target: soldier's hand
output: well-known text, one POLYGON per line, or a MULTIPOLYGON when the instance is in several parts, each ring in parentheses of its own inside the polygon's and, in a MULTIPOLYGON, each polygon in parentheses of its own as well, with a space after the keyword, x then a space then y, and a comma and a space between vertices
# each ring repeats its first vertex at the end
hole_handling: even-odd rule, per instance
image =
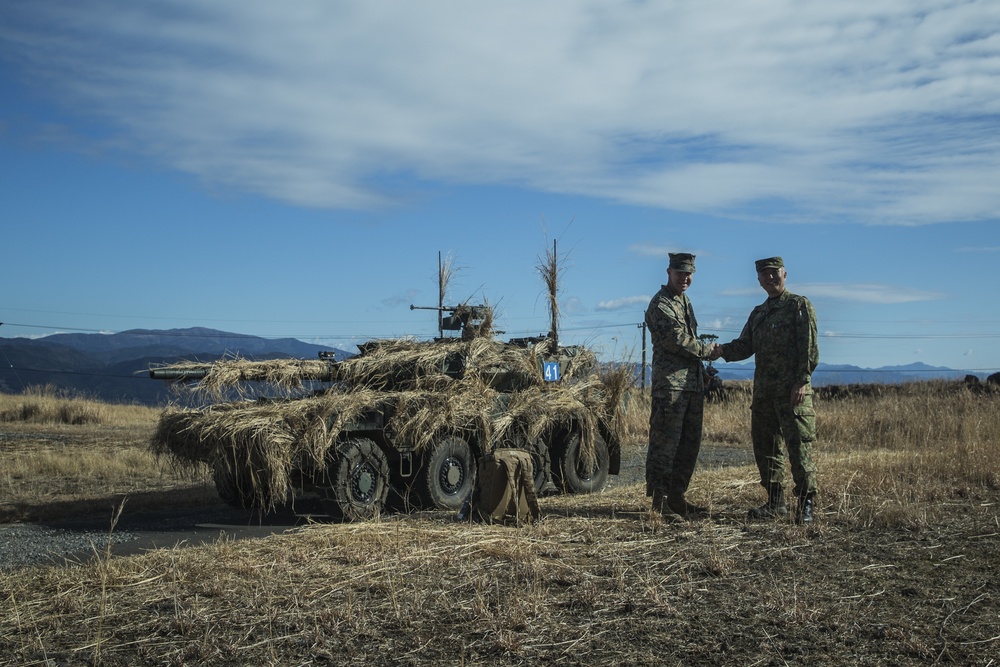
POLYGON ((806 393, 806 387, 804 383, 792 386, 790 399, 792 407, 793 406, 801 405, 804 401, 806 393))

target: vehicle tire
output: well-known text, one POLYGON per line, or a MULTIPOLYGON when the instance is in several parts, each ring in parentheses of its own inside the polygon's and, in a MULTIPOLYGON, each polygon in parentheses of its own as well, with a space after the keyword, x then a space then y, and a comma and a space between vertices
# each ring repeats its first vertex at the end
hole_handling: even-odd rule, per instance
POLYGON ((446 436, 433 442, 426 455, 419 482, 422 499, 427 507, 458 511, 474 489, 477 471, 477 463, 471 447, 466 441, 457 436, 446 436))
POLYGON ((567 493, 578 494, 599 493, 606 487, 609 477, 609 451, 607 443, 599 434, 595 434, 593 457, 584 457, 581 448, 582 439, 579 431, 573 431, 567 438, 563 446, 554 457, 552 468, 553 480, 557 488, 567 493))
POLYGON ((388 460, 381 448, 372 440, 365 438, 356 438, 338 445, 336 449, 336 458, 327 467, 327 483, 322 486, 323 504, 328 513, 335 518, 351 521, 370 520, 383 511, 390 486, 388 460))

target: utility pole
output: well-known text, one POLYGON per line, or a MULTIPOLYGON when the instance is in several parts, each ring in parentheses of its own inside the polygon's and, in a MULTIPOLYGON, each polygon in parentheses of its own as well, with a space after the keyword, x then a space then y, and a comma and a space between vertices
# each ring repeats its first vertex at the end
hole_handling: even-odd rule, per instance
POLYGON ((443 338, 443 313, 445 282, 443 271, 442 258, 441 252, 439 249, 438 256, 438 273, 439 293, 438 314, 439 338, 443 338))
POLYGON ((636 326, 641 329, 642 333, 641 360, 641 386, 644 391, 646 387, 646 361, 647 357, 646 350, 646 329, 647 329, 645 321, 644 321, 636 326))

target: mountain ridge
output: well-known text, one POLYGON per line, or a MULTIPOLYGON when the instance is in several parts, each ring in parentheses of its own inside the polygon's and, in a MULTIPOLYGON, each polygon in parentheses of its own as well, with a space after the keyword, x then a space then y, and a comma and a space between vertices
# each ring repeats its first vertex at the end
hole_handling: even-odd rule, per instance
POLYGON ((316 358, 320 352, 332 352, 338 361, 353 354, 337 348, 308 343, 292 338, 272 339, 199 327, 179 329, 135 329, 112 334, 64 333, 35 339, 21 338, 0 338, 0 350, 4 363, 0 368, 0 391, 19 392, 29 386, 51 386, 71 394, 80 394, 114 402, 136 402, 153 405, 167 402, 172 395, 165 383, 149 379, 148 370, 151 365, 172 363, 183 360, 209 363, 222 358, 239 357, 258 360, 282 358, 316 358))

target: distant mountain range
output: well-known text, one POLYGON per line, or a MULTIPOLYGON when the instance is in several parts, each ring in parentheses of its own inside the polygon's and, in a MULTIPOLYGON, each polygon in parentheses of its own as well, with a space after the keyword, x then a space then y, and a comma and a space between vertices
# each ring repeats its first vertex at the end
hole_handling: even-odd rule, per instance
MULTIPOLYGON (((350 352, 330 347, 306 343, 292 338, 270 339, 203 328, 164 330, 135 329, 114 334, 57 334, 38 339, 16 338, 0 338, 0 392, 20 392, 27 386, 50 385, 68 392, 115 402, 133 402, 156 405, 166 402, 172 394, 163 382, 149 379, 148 370, 151 365, 187 360, 209 362, 225 357, 239 357, 260 360, 280 358, 316 359, 319 352, 332 352, 337 360, 352 356, 350 352)), ((848 365, 820 364, 813 377, 815 385, 847 384, 894 383, 934 379, 962 379, 968 372, 942 367, 936 367, 918 362, 909 365, 864 368, 848 365)), ((753 363, 714 363, 722 380, 747 380, 753 378, 753 363)), ((647 366, 647 381, 652 376, 647 366)))
MULTIPOLYGON (((820 363, 814 373, 812 379, 815 386, 877 383, 890 384, 936 379, 949 380, 962 379, 968 374, 976 375, 981 380, 985 380, 986 374, 928 365, 921 362, 917 362, 906 365, 887 366, 876 368, 865 368, 849 365, 835 365, 820 363)), ((743 364, 714 362, 713 366, 719 370, 719 377, 723 380, 748 380, 753 378, 754 366, 752 362, 743 364)))
POLYGON ((151 380, 148 375, 150 365, 176 362, 182 360, 211 362, 224 357, 239 357, 260 360, 282 358, 317 358, 319 351, 332 352, 338 360, 352 355, 336 348, 306 343, 293 338, 269 339, 203 328, 165 330, 131 330, 113 334, 57 334, 38 339, 16 338, 0 338, 0 392, 21 392, 26 386, 51 385, 67 392, 114 402, 135 402, 154 405, 164 403, 171 394, 163 382, 151 380))

